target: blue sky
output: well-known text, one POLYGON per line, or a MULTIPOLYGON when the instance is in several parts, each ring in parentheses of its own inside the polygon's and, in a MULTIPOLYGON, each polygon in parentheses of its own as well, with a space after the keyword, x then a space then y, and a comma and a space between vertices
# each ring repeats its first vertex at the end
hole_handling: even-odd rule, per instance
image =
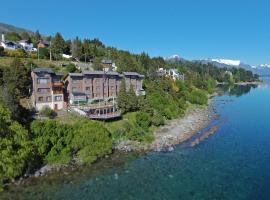
POLYGON ((249 64, 270 63, 270 2, 259 0, 155 0, 48 0, 44 1, 28 0, 24 1, 20 0, 11 0, 1 2, 0 21, 6 23, 34 30, 38 29, 41 33, 48 34, 53 34, 60 31, 66 39, 77 37, 98 38, 108 45, 138 53, 143 51, 147 52, 152 56, 168 56, 174 54, 178 54, 182 57, 189 59, 212 58, 218 58, 239 59, 249 64))

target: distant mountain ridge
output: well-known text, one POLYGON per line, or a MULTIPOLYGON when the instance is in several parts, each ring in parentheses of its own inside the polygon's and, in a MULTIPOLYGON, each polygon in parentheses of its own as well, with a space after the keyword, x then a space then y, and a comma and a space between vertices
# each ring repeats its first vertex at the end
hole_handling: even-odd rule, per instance
POLYGON ((7 24, 3 23, 0 22, 0 34, 2 33, 11 32, 15 32, 19 34, 24 33, 22 32, 26 32, 32 35, 33 34, 35 33, 33 31, 22 28, 7 24))
POLYGON ((243 62, 242 62, 239 60, 220 59, 203 59, 201 60, 196 60, 193 62, 199 62, 203 64, 207 64, 209 63, 214 65, 218 67, 225 67, 230 68, 234 67, 241 68, 251 71, 259 75, 270 75, 270 65, 268 64, 263 64, 256 66, 252 66, 243 62))

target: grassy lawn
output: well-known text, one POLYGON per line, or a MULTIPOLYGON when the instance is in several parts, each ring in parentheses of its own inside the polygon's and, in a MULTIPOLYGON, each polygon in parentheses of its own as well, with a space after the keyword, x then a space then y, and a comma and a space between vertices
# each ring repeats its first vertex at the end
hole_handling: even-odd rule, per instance
MULTIPOLYGON (((45 59, 40 59, 24 58, 20 58, 21 60, 25 65, 29 63, 30 62, 32 62, 39 67, 52 68, 56 69, 57 71, 61 71, 64 69, 60 66, 63 65, 67 65, 71 62, 69 61, 64 60, 58 61, 52 61, 45 59)), ((0 66, 10 66, 14 58, 12 57, 0 57, 0 66)))

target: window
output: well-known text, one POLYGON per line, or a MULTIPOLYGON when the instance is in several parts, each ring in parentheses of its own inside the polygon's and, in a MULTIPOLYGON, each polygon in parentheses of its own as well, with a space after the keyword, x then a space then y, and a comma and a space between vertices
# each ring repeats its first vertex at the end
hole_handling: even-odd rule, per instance
POLYGON ((62 101, 62 96, 55 96, 55 101, 62 101))
POLYGON ((76 92, 77 91, 77 87, 72 87, 72 92, 76 92))
POLYGON ((79 77, 75 77, 73 78, 72 79, 72 83, 81 83, 79 82, 83 79, 79 77))
POLYGON ((49 79, 47 78, 38 78, 37 81, 38 84, 48 84, 49 83, 49 79))
POLYGON ((86 87, 86 91, 90 91, 90 87, 86 87))
POLYGON ((43 102, 43 97, 38 97, 38 101, 41 102, 43 102))
POLYGON ((49 97, 46 97, 46 102, 50 102, 51 100, 51 96, 47 96, 49 97))
POLYGON ((48 93, 50 92, 50 88, 38 88, 37 92, 38 90, 38 93, 43 93, 41 94, 48 93))

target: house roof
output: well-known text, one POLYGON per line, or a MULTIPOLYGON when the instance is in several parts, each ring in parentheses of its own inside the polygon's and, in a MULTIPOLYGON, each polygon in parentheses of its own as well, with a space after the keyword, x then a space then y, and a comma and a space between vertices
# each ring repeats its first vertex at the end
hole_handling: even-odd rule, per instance
POLYGON ((20 43, 26 43, 30 44, 31 42, 28 40, 21 40, 17 42, 20 43))
POLYGON ((69 76, 83 76, 83 74, 81 73, 69 73, 69 76))
POLYGON ((54 73, 52 69, 50 68, 36 68, 32 70, 34 73, 40 73, 44 72, 49 73, 54 73))
POLYGON ((126 76, 133 76, 144 77, 144 75, 142 75, 136 72, 123 72, 123 75, 126 76))
POLYGON ((82 74, 87 75, 104 75, 104 71, 93 71, 85 70, 87 71, 83 71, 82 74))
POLYGON ((55 73, 56 76, 64 76, 64 73, 58 72, 59 73, 55 73))
POLYGON ((0 41, 6 44, 18 45, 16 44, 18 43, 11 41, 6 40, 4 41, 0 41))
POLYGON ((105 73, 109 75, 119 76, 121 75, 117 72, 113 71, 109 71, 105 73))
POLYGON ((121 75, 117 72, 111 71, 106 72, 102 71, 91 71, 87 70, 89 71, 83 71, 82 73, 85 75, 108 75, 119 76, 121 75))
POLYGON ((40 40, 39 43, 41 43, 45 45, 49 45, 49 42, 45 40, 40 40))
POLYGON ((108 59, 103 59, 102 58, 101 63, 106 64, 112 64, 112 60, 108 59))

